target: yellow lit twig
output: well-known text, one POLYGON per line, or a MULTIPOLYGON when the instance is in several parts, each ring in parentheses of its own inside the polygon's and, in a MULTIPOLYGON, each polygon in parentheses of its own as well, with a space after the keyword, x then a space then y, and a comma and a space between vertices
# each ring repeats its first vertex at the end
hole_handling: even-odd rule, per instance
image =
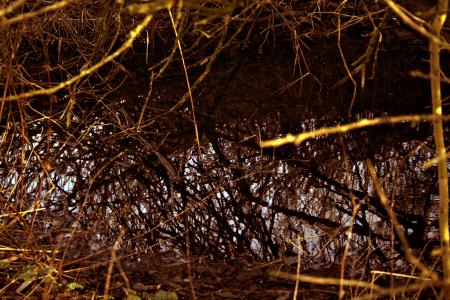
POLYGON ((24 99, 42 95, 50 95, 55 93, 64 88, 69 86, 73 84, 79 80, 91 74, 116 58, 129 48, 131 47, 134 41, 146 27, 152 19, 154 15, 147 15, 144 19, 137 27, 130 31, 128 40, 123 43, 120 48, 110 55, 106 57, 96 64, 89 68, 80 72, 79 74, 51 88, 32 91, 26 92, 21 94, 8 96, 9 97, 0 98, 0 102, 14 101, 15 100, 24 99))
MULTIPOLYGON (((334 134, 345 133, 353 130, 380 125, 395 124, 406 122, 414 123, 423 122, 432 122, 436 117, 431 114, 429 115, 406 115, 391 117, 384 117, 369 119, 363 119, 356 122, 330 127, 325 127, 315 130, 302 133, 296 135, 290 134, 280 138, 271 140, 263 141, 260 144, 261 147, 279 147, 286 144, 292 143, 298 145, 305 141, 316 137, 334 134)), ((442 117, 445 122, 446 121, 450 120, 450 114, 442 117)))
MULTIPOLYGON (((425 170, 426 170, 439 162, 439 159, 436 157, 424 163, 423 168, 425 170)), ((450 159, 450 152, 446 152, 445 158, 444 156, 442 159, 444 161, 446 161, 449 157, 450 159)))
POLYGON ((429 31, 423 26, 418 24, 402 10, 402 8, 392 0, 383 0, 390 9, 407 25, 414 30, 431 41, 446 49, 450 49, 450 45, 445 41, 441 39, 434 34, 429 31))
POLYGON ((12 18, 2 20, 0 23, 0 27, 4 27, 9 26, 12 24, 23 21, 27 19, 33 18, 46 13, 56 10, 60 9, 76 1, 77 0, 64 0, 44 7, 35 11, 24 13, 12 18))
MULTIPOLYGON (((446 156, 446 151, 444 135, 445 135, 442 118, 442 99, 441 76, 442 70, 440 57, 441 47, 437 40, 430 39, 429 43, 430 85, 431 89, 432 109, 435 118, 433 122, 433 133, 437 159, 439 199, 439 227, 441 248, 446 249, 450 249, 449 214, 449 193, 448 166, 446 156)), ((437 6, 438 12, 430 24, 431 26, 431 31, 436 38, 440 39, 442 30, 447 17, 448 5, 448 0, 439 0, 437 6)), ((443 277, 446 287, 442 298, 450 299, 450 289, 447 287, 450 286, 450 253, 445 250, 442 254, 443 277)))
POLYGON ((297 275, 283 272, 271 271, 273 272, 269 272, 269 275, 279 278, 289 280, 297 280, 301 282, 305 282, 315 284, 330 285, 334 285, 338 286, 341 285, 345 286, 358 287, 372 289, 376 291, 383 289, 378 285, 362 281, 346 279, 325 277, 321 277, 305 275, 301 274, 297 275))
POLYGON ((58 253, 60 251, 56 250, 50 250, 34 249, 16 248, 9 247, 5 246, 6 247, 0 247, 0 251, 10 251, 25 252, 42 253, 54 253, 54 252, 58 253))
POLYGON ((20 212, 4 214, 0 214, 0 218, 9 217, 16 215, 21 215, 23 216, 29 213, 34 212, 45 210, 47 208, 38 208, 36 209, 32 209, 20 212))
POLYGON ((14 2, 7 7, 3 9, 0 10, 0 18, 12 12, 17 8, 25 3, 25 0, 19 0, 15 2, 14 2))
POLYGON ((371 274, 392 276, 400 278, 404 278, 411 279, 420 280, 429 281, 432 279, 428 278, 425 278, 411 275, 398 273, 388 272, 380 271, 376 270, 373 270, 372 269, 371 274))

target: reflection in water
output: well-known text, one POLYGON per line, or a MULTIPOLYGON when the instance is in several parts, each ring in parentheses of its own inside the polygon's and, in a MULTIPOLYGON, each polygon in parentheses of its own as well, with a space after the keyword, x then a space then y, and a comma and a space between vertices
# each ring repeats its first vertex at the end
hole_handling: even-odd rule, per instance
POLYGON ((293 92, 279 93, 280 86, 284 86, 283 69, 274 67, 262 77, 257 70, 258 64, 236 69, 232 78, 212 77, 210 87, 222 82, 226 89, 209 93, 207 89, 198 92, 196 105, 201 154, 197 151, 191 112, 185 109, 169 111, 170 103, 175 103, 184 92, 183 88, 169 81, 155 84, 154 97, 147 102, 141 97, 131 97, 142 92, 137 88, 117 101, 111 99, 88 104, 82 110, 76 107, 70 128, 53 125, 50 134, 43 134, 49 125, 31 114, 29 132, 33 147, 22 145, 18 128, 10 127, 5 132, 5 138, 11 140, 11 146, 5 149, 0 168, 2 177, 17 179, 1 180, 2 198, 24 200, 11 202, 25 210, 37 205, 47 207, 46 211, 38 213, 43 230, 49 237, 74 224, 79 224, 71 246, 88 252, 94 249, 90 241, 95 237, 95 249, 112 244, 123 227, 127 230, 125 251, 162 252, 173 250, 183 253, 188 245, 194 255, 207 254, 217 259, 225 257, 244 257, 250 259, 270 259, 301 252, 306 266, 326 261, 340 261, 348 242, 351 259, 355 265, 374 264, 396 258, 402 251, 397 238, 392 242, 392 225, 385 210, 375 195, 366 165, 369 158, 375 165, 380 180, 413 249, 423 249, 437 233, 436 169, 423 170, 423 164, 434 156, 430 124, 387 126, 368 128, 336 136, 315 138, 299 146, 289 145, 274 149, 260 149, 258 141, 352 121, 362 118, 393 114, 366 112, 347 117, 340 106, 319 96, 315 79, 303 87, 303 97, 294 97, 293 92), (7 169, 23 153, 30 163, 21 170, 7 169), (52 168, 46 172, 39 167, 38 159, 51 161, 52 168), (25 178, 20 189, 12 189, 21 173, 25 178), (353 234, 350 241, 345 240, 350 229, 353 234), (142 114, 143 118, 138 131, 136 125, 142 114), (359 210, 352 219, 355 206, 359 210), (187 246, 186 233, 191 237, 187 246))

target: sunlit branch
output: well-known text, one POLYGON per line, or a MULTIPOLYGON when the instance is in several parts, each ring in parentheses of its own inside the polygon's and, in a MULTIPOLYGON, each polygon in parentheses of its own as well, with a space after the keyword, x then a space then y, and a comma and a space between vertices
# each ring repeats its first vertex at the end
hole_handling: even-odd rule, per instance
MULTIPOLYGON (((313 138, 323 136, 335 134, 344 133, 358 129, 380 125, 391 125, 408 122, 412 123, 425 122, 431 122, 436 119, 434 115, 401 115, 403 116, 388 117, 384 117, 369 119, 362 119, 356 122, 330 127, 324 127, 317 130, 310 131, 294 135, 292 133, 280 138, 260 142, 260 147, 279 147, 283 145, 292 143, 296 145, 299 145, 304 142, 313 138)), ((450 115, 446 115, 441 118, 445 121, 450 120, 450 115)))

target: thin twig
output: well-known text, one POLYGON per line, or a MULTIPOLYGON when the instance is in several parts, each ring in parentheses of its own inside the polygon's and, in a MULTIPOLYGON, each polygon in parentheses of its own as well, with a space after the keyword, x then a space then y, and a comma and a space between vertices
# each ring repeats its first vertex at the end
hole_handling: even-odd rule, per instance
MULTIPOLYGON (((424 122, 431 122, 437 117, 434 115, 400 115, 402 116, 388 117, 384 117, 369 119, 362 119, 356 122, 330 127, 325 127, 315 130, 294 135, 292 134, 287 134, 286 136, 276 139, 259 142, 261 147, 279 147, 286 144, 292 143, 298 145, 310 139, 317 137, 348 132, 353 130, 380 125, 384 125, 388 124, 392 125, 407 122, 413 123, 424 122)), ((441 118, 446 121, 450 120, 450 115, 446 115, 441 118)))

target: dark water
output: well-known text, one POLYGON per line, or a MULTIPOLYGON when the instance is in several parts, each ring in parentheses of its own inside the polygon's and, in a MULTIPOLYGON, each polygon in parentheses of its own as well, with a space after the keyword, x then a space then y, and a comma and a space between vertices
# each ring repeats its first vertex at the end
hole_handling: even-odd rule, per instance
MULTIPOLYGON (((419 250, 436 241, 437 223, 437 173, 434 167, 424 170, 422 165, 434 156, 431 124, 425 123, 378 126, 338 135, 314 138, 298 146, 287 145, 274 149, 260 149, 259 141, 373 117, 429 112, 428 85, 421 80, 407 77, 409 68, 397 60, 389 60, 386 52, 380 57, 376 79, 367 81, 365 89, 358 88, 355 101, 352 106, 353 86, 348 82, 336 89, 331 88, 343 75, 337 57, 318 51, 309 54, 306 61, 294 66, 292 56, 281 55, 259 56, 252 53, 236 58, 225 58, 217 63, 205 81, 193 93, 193 102, 199 137, 197 142, 190 101, 174 111, 169 110, 186 92, 184 76, 173 70, 154 82, 151 96, 146 99, 149 89, 149 72, 131 63, 128 67, 132 76, 118 89, 102 98, 80 97, 72 112, 70 127, 65 118, 53 123, 39 117, 35 110, 49 112, 47 107, 33 103, 26 110, 28 143, 24 142, 20 125, 2 127, 4 138, 10 144, 3 143, 0 169, 2 196, 24 210, 37 203, 47 209, 38 213, 43 241, 50 243, 54 237, 76 225, 79 230, 70 242, 74 248, 88 252, 114 243, 120 231, 126 229, 126 251, 157 252, 172 250, 184 252, 188 245, 193 255, 205 254, 217 259, 225 257, 245 257, 249 259, 271 259, 300 252, 311 265, 317 262, 342 260, 346 243, 346 232, 352 227, 353 234, 349 243, 349 253, 355 264, 385 262, 403 253, 397 242, 391 243, 391 222, 375 193, 367 169, 367 160, 374 163, 381 183, 413 248, 419 250), (20 157, 25 157, 28 163, 18 168, 20 157), (49 161, 51 167, 44 172, 42 161, 49 161), (355 203, 360 206, 353 220, 352 216, 355 203)), ((59 106, 55 104, 55 118, 66 106, 62 97, 59 106)), ((405 61, 416 58, 417 51, 405 52, 405 61)))

